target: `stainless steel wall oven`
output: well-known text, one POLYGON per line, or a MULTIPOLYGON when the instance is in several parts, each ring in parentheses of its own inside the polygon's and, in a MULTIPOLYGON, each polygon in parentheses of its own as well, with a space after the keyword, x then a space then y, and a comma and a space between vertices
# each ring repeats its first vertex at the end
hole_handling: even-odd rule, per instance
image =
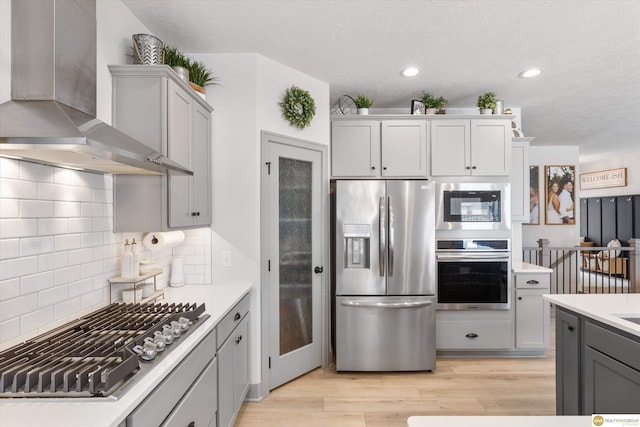
POLYGON ((437 291, 437 310, 466 310, 470 309, 505 310, 510 308, 511 278, 511 262, 510 239, 481 240, 477 239, 457 239, 453 240, 437 240, 436 257, 437 291))

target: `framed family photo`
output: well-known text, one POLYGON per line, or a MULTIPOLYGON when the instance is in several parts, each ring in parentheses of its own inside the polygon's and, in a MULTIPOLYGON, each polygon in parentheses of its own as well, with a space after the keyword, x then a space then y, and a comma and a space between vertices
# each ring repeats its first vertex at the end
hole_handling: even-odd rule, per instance
POLYGON ((530 212, 530 217, 529 222, 524 224, 534 225, 538 225, 540 222, 540 207, 541 201, 539 187, 539 166, 530 166, 530 206, 529 204, 530 212))
POLYGON ((545 224, 550 225, 574 224, 577 217, 577 212, 574 193, 575 173, 575 165, 561 165, 559 166, 545 166, 545 190, 546 194, 545 201, 545 224))

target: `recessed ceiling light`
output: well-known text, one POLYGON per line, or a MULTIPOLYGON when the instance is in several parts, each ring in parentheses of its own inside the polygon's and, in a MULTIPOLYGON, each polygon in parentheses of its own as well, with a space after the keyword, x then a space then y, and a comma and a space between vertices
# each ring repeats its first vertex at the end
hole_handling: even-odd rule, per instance
POLYGON ((536 68, 531 68, 533 69, 529 69, 520 73, 520 77, 524 78, 528 78, 537 76, 542 72, 541 70, 536 68))
POLYGON ((412 77, 417 75, 421 72, 420 71, 417 67, 408 67, 404 69, 403 69, 401 73, 403 76, 408 77, 412 77))

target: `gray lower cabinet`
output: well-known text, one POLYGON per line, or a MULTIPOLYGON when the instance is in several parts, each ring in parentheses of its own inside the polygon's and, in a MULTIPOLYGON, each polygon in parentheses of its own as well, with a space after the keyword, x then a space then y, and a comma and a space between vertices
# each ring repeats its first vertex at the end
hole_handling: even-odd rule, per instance
POLYGON ((211 115, 213 109, 183 81, 177 75, 170 67, 161 65, 109 66, 113 80, 113 125, 151 148, 193 171, 193 176, 176 175, 164 176, 114 175, 114 230, 120 232, 158 231, 208 226, 211 222, 211 115))
POLYGON ((249 312, 249 297, 245 296, 223 319, 218 326, 218 348, 217 352, 218 366, 218 426, 223 427, 232 426, 249 389, 249 352, 248 334, 249 312))
POLYGON ((587 317, 558 308, 556 318, 557 343, 556 351, 557 403, 557 415, 619 414, 638 414, 640 399, 640 339, 610 326, 602 324, 587 317))

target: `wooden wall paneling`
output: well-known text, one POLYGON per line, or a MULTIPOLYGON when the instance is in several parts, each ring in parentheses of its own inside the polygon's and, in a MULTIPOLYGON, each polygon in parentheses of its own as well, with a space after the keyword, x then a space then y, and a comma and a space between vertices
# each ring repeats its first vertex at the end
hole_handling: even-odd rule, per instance
POLYGON ((601 221, 602 217, 601 208, 601 199, 597 197, 587 198, 588 214, 588 230, 587 235, 591 241, 593 241, 595 246, 600 246, 602 242, 602 238, 601 221))
POLYGON ((580 223, 580 236, 588 236, 588 207, 587 198, 581 198, 579 205, 579 214, 578 212, 580 223))
POLYGON ((624 246, 628 246, 628 240, 633 237, 633 196, 617 196, 617 237, 624 246))
POLYGON ((602 246, 606 246, 610 241, 617 238, 616 222, 617 218, 616 207, 616 197, 606 196, 608 197, 602 197, 601 202, 601 243, 602 246))

